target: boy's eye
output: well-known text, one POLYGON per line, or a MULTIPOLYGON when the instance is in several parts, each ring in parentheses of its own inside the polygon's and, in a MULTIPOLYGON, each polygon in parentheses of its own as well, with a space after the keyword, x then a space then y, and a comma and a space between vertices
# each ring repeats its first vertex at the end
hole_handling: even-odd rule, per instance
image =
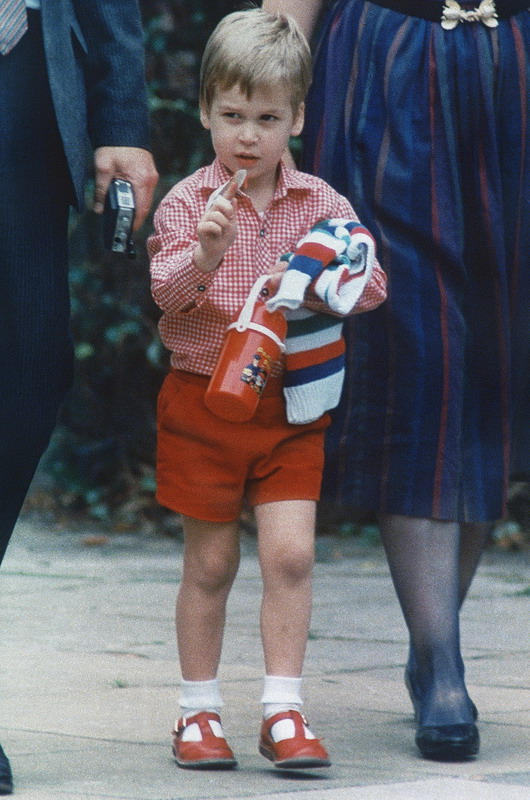
POLYGON ((223 116, 230 119, 235 119, 239 118, 240 115, 236 112, 225 112, 224 111, 223 116))
POLYGON ((275 115, 271 114, 265 114, 261 116, 261 120, 266 122, 273 121, 277 120, 278 119, 275 115))

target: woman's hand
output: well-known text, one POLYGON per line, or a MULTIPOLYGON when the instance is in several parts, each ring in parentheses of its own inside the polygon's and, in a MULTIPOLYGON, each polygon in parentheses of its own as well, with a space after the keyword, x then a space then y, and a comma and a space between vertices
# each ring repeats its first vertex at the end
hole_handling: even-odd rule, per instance
POLYGON ((293 16, 309 41, 315 27, 316 21, 323 6, 323 0, 263 0, 262 9, 270 13, 277 13, 288 14, 293 16))

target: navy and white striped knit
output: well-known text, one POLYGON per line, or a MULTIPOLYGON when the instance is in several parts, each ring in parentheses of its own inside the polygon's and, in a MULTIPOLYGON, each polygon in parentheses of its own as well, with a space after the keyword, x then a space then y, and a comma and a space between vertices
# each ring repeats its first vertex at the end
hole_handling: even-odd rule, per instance
POLYGON ((371 277, 375 259, 375 245, 372 235, 359 223, 348 220, 330 219, 319 223, 300 241, 295 252, 284 257, 289 263, 276 294, 266 303, 269 311, 285 307, 288 326, 286 342, 286 369, 284 378, 287 418, 290 423, 303 424, 317 419, 339 403, 344 377, 344 344, 341 317, 351 313, 371 277), (330 313, 316 312, 301 307, 309 285, 328 307, 330 313))

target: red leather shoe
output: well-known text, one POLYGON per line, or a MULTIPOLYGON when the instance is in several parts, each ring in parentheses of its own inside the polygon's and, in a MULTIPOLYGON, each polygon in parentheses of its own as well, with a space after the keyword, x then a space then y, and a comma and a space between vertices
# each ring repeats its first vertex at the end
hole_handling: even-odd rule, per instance
POLYGON ((280 712, 268 719, 263 721, 259 746, 259 750, 262 755, 274 763, 276 767, 283 769, 298 769, 328 767, 331 763, 328 754, 320 741, 309 730, 307 721, 298 711, 290 710, 291 711, 280 712))
POLYGON ((201 712, 191 717, 179 719, 176 730, 172 731, 173 743, 173 754, 178 765, 183 768, 198 769, 230 769, 235 767, 237 763, 233 753, 225 740, 219 715, 211 712, 201 712))

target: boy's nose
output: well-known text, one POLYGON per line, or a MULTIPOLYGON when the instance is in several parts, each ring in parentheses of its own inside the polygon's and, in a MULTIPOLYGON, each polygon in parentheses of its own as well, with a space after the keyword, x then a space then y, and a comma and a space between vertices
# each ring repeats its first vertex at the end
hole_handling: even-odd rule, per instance
POLYGON ((241 142, 248 144, 255 143, 258 138, 258 133, 256 128, 252 123, 248 123, 241 126, 239 133, 239 137, 241 142))

